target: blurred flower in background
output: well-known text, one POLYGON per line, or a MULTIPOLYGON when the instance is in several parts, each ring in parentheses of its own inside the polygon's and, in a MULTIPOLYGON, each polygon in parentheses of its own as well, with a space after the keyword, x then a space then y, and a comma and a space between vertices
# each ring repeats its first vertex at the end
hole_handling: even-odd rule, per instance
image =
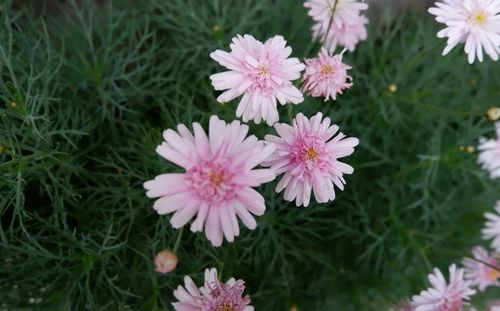
POLYGON ((498 279, 500 276, 500 271, 497 270, 487 265, 498 267, 498 261, 493 257, 482 247, 479 246, 474 248, 472 252, 473 256, 476 260, 469 258, 464 258, 462 262, 464 267, 465 279, 471 281, 473 285, 478 287, 480 291, 484 291, 488 286, 496 286, 500 285, 498 279))

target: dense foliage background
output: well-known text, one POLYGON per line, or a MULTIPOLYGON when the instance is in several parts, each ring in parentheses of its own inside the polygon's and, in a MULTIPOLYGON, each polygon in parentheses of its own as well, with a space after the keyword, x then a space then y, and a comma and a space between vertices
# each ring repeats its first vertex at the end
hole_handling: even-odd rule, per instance
MULTIPOLYGON (((392 14, 389 7, 382 16, 370 19, 369 38, 343 59, 353 67, 354 86, 335 102, 306 97, 304 104, 293 107, 292 115, 300 111, 309 116, 320 110, 335 121, 347 135, 359 137, 361 144, 347 162, 355 167, 355 173, 347 178, 347 188, 333 203, 299 208, 274 193, 275 181, 259 189, 264 194, 268 208, 255 231, 243 230, 236 242, 214 249, 204 235, 184 231, 178 253, 180 260, 177 270, 164 276, 155 273, 152 259, 158 250, 173 247, 178 233, 170 225, 168 216, 159 217, 152 208, 153 200, 146 198, 142 183, 163 172, 180 170, 154 153, 163 129, 197 121, 205 125, 213 113, 232 121, 237 101, 220 106, 207 76, 222 70, 208 55, 217 48, 227 49, 233 35, 248 33, 261 40, 282 33, 293 48, 293 57, 315 56, 320 46, 310 48, 310 20, 301 1, 281 0, 198 1, 194 0, 149 0, 136 2, 116 1, 106 4, 68 2, 55 11, 35 15, 28 7, 13 11, 8 0, 2 4, 0 35, 0 143, 5 149, 0 155, 0 306, 7 309, 91 310, 171 310, 172 291, 188 273, 200 284, 204 267, 217 267, 225 280, 231 276, 244 279, 256 310, 288 310, 295 304, 299 310, 383 310, 426 286, 426 276, 434 266, 446 269, 451 262, 457 262, 479 241, 484 212, 493 208, 500 186, 476 165, 476 154, 458 147, 476 144, 481 135, 493 135, 493 125, 482 116, 487 107, 500 104, 500 67, 490 60, 470 66, 459 47, 447 57, 440 57, 445 42, 434 37, 438 27, 427 13, 392 14), (397 86, 397 92, 388 91, 390 83, 397 86)), ((486 297, 500 297, 499 288, 492 288, 474 301, 480 305, 486 297)), ((264 125, 250 127, 260 137, 273 130, 264 125)), ((288 107, 281 107, 281 121, 289 122, 288 107)))

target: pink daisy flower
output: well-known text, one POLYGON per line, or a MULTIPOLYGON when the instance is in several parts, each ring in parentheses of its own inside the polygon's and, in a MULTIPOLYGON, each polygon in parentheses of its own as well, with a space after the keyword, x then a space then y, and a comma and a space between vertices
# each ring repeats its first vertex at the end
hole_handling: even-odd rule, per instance
POLYGON ((483 60, 483 48, 493 60, 497 61, 500 54, 500 0, 444 0, 436 2, 436 7, 429 8, 429 13, 436 16, 436 21, 446 25, 446 28, 436 33, 439 38, 448 38, 447 45, 443 52, 443 56, 447 54, 457 45, 461 43, 465 43, 465 51, 468 56, 469 63, 474 63, 476 56, 481 63, 483 60))
POLYGON ((163 250, 156 255, 154 261, 156 267, 155 271, 159 273, 167 273, 172 271, 175 269, 178 262, 178 259, 175 253, 169 250, 163 250))
POLYGON ((471 295, 473 295, 477 292, 471 288, 470 282, 463 279, 463 269, 457 269, 455 264, 452 264, 449 268, 449 285, 446 281, 443 275, 439 269, 434 268, 433 273, 428 276, 429 282, 431 283, 432 287, 412 297, 412 305, 415 309, 415 311, 458 311, 462 310, 462 306, 466 305, 471 295))
POLYGON ((491 178, 495 178, 500 177, 500 122, 495 122, 497 138, 495 139, 491 139, 481 138, 480 143, 478 147, 479 152, 478 162, 482 167, 484 169, 490 172, 491 178))
POLYGON ((213 87, 217 90, 227 90, 216 99, 220 103, 228 102, 237 97, 243 95, 236 112, 236 117, 242 117, 245 123, 252 119, 258 125, 263 119, 270 126, 279 120, 277 108, 277 101, 282 105, 289 103, 298 104, 303 102, 303 95, 291 82, 300 78, 300 73, 306 67, 296 58, 289 58, 292 51, 282 36, 275 36, 262 43, 250 35, 238 36, 234 37, 230 45, 231 53, 220 50, 211 53, 210 57, 229 70, 221 73, 210 75, 213 87))
POLYGON ((209 133, 208 137, 199 123, 193 123, 194 135, 183 125, 178 126, 178 132, 168 129, 163 134, 165 141, 156 148, 156 152, 166 159, 185 169, 185 173, 171 173, 160 175, 144 184, 148 197, 159 198, 153 205, 159 215, 174 213, 170 221, 174 228, 180 228, 197 215, 190 228, 194 232, 205 230, 206 236, 214 246, 220 246, 224 237, 231 243, 239 233, 238 216, 249 229, 256 228, 256 222, 250 213, 260 216, 265 212, 264 198, 252 188, 273 180, 276 174, 271 169, 255 169, 255 167, 272 154, 275 148, 272 144, 265 145, 254 136, 246 137, 249 128, 237 121, 228 124, 212 115, 209 124, 209 133))
MULTIPOLYGON (((485 264, 470 258, 464 258, 462 262, 464 267, 465 275, 465 279, 471 281, 473 285, 477 285, 480 291, 484 291, 487 287, 492 285, 496 286, 500 285, 498 279, 500 276, 500 271, 496 270, 485 264)), ((478 246, 473 249, 472 253, 475 258, 481 261, 489 264, 493 266, 498 266, 498 261, 494 257, 490 256, 488 252, 482 247, 478 246)))
POLYGON ((309 94, 314 97, 324 97, 326 102, 330 97, 334 100, 336 100, 336 94, 342 94, 344 89, 346 89, 352 86, 352 77, 347 74, 347 70, 352 68, 342 62, 343 53, 332 56, 331 57, 323 47, 317 58, 309 59, 305 59, 306 66, 306 70, 303 76, 303 82, 301 90, 309 94))
POLYGON ((358 15, 344 23, 341 28, 337 24, 333 23, 329 32, 325 31, 321 25, 317 24, 313 26, 313 36, 322 40, 325 46, 330 53, 334 52, 338 45, 345 47, 352 53, 355 49, 356 45, 361 41, 366 40, 367 34, 366 24, 368 24, 368 19, 362 15, 358 15))
POLYGON ((338 28, 342 28, 345 24, 354 19, 361 14, 361 12, 368 9, 368 4, 366 4, 356 0, 309 0, 304 2, 304 7, 309 8, 308 15, 321 26, 321 30, 324 34, 328 30, 332 15, 333 12, 334 14, 332 23, 338 28))
POLYGON ((487 218, 487 223, 486 221, 485 227, 482 231, 483 239, 488 240, 492 239, 492 247, 496 252, 500 252, 500 201, 497 201, 495 209, 497 213, 485 213, 485 217, 487 218))
POLYGON ((319 112, 309 120, 300 112, 293 121, 293 126, 282 123, 276 124, 275 128, 279 136, 266 135, 265 140, 277 146, 276 152, 266 161, 262 165, 271 167, 278 174, 284 174, 276 188, 278 193, 285 189, 284 196, 285 200, 290 201, 295 200, 297 206, 308 206, 312 191, 317 202, 322 203, 334 200, 335 196, 334 185, 343 191, 345 182, 343 175, 353 173, 353 167, 337 160, 353 153, 359 142, 358 138, 348 138, 342 133, 337 134, 339 127, 335 125, 331 126, 331 120, 327 117, 323 119, 323 114, 319 112))
POLYGON ((184 277, 185 287, 179 286, 174 292, 174 296, 178 301, 172 304, 176 311, 253 311, 254 307, 249 305, 251 300, 248 295, 242 297, 245 287, 243 280, 236 280, 232 278, 225 283, 220 282, 218 278, 216 268, 205 270, 205 285, 198 289, 192 279, 188 276, 184 277))

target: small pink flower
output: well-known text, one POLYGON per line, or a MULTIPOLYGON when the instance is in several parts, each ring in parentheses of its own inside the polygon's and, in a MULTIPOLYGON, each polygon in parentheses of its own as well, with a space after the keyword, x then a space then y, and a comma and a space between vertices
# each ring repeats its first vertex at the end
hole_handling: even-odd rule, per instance
POLYGON ((288 201, 296 200, 296 206, 309 206, 311 194, 312 190, 317 202, 324 203, 335 199, 334 184, 343 191, 345 182, 343 175, 353 173, 352 167, 337 160, 353 153, 359 142, 358 138, 347 138, 341 133, 336 134, 339 128, 337 125, 330 126, 331 120, 327 117, 322 120, 323 114, 319 112, 309 120, 300 112, 293 121, 293 126, 282 123, 276 124, 275 128, 279 136, 266 135, 265 140, 277 146, 277 151, 262 165, 271 167, 278 174, 284 174, 276 188, 278 193, 285 189, 284 198, 288 201))
POLYGON ((254 169, 274 152, 275 147, 269 144, 266 146, 254 136, 246 137, 249 127, 237 121, 228 124, 212 115, 209 124, 209 133, 208 137, 199 123, 193 123, 194 135, 183 125, 178 125, 178 133, 170 129, 163 132, 164 141, 156 150, 162 157, 185 169, 185 173, 171 173, 160 175, 144 184, 148 197, 159 198, 154 204, 154 208, 160 215, 174 213, 170 221, 174 228, 180 228, 197 215, 190 228, 194 232, 205 230, 206 236, 214 246, 221 246, 224 234, 227 241, 232 242, 239 233, 238 216, 249 229, 255 229, 256 223, 252 215, 262 215, 265 210, 264 198, 252 188, 275 179, 275 171, 268 169, 254 169))
POLYGON ((357 44, 361 41, 366 40, 367 36, 366 24, 368 24, 368 19, 362 15, 358 15, 353 17, 340 26, 334 23, 332 23, 330 32, 326 30, 319 24, 313 25, 313 34, 315 38, 318 38, 323 41, 325 46, 330 53, 333 53, 338 45, 345 47, 352 53, 355 49, 357 44))
POLYGON ((166 273, 170 272, 175 269, 178 262, 178 258, 177 258, 176 254, 169 250, 163 250, 157 254, 154 261, 156 267, 155 271, 161 273, 166 273))
POLYGON ((184 276, 185 288, 180 286, 174 291, 174 295, 178 302, 172 303, 175 310, 180 311, 254 311, 254 307, 250 305, 250 296, 246 296, 242 297, 245 288, 243 280, 236 280, 232 278, 225 283, 219 282, 216 269, 205 269, 205 282, 204 286, 197 288, 195 284, 189 276, 184 276))
POLYGON ((422 292, 418 295, 413 296, 411 304, 415 309, 415 311, 458 311, 462 310, 462 306, 466 305, 471 296, 477 292, 471 288, 470 282, 463 279, 463 269, 457 269, 455 264, 452 264, 449 268, 449 283, 448 285, 443 275, 439 269, 434 268, 433 273, 428 275, 429 282, 431 283, 432 287, 422 292))
POLYGON ((211 75, 212 84, 216 90, 227 90, 216 99, 220 103, 228 102, 237 97, 243 95, 236 112, 236 117, 242 117, 245 123, 252 119, 257 125, 263 120, 272 125, 279 120, 277 105, 278 101, 282 106, 288 103, 298 104, 303 102, 303 95, 291 82, 300 78, 300 73, 306 67, 296 58, 289 58, 292 51, 282 36, 275 36, 262 43, 250 35, 238 36, 232 39, 231 53, 220 50, 211 53, 210 57, 229 70, 224 72, 211 75))
POLYGON ((478 162, 483 168, 489 172, 492 179, 500 177, 500 121, 495 123, 496 131, 497 136, 496 139, 488 139, 483 137, 480 139, 480 143, 478 147, 479 152, 478 162))
POLYGON ((342 94, 344 89, 346 89, 352 86, 352 77, 347 75, 347 70, 352 68, 351 67, 343 63, 342 60, 343 53, 332 56, 331 57, 323 47, 317 58, 309 59, 305 59, 306 69, 303 79, 302 91, 308 93, 314 97, 324 97, 326 102, 330 97, 334 100, 336 100, 336 94, 342 94))
POLYGON ((465 275, 465 279, 471 281, 473 285, 477 285, 480 291, 484 291, 487 287, 492 285, 496 286, 500 285, 498 279, 500 276, 500 271, 494 269, 487 265, 483 263, 484 262, 493 266, 498 266, 498 261, 494 257, 490 256, 486 250, 482 247, 479 246, 474 248, 472 252, 474 257, 475 258, 483 262, 481 262, 468 258, 464 258, 462 262, 464 267, 465 275))

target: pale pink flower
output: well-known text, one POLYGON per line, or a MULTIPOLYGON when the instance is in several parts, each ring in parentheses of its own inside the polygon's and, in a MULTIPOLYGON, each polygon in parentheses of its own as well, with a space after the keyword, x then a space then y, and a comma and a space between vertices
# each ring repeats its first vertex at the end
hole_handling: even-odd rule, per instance
POLYGON ((500 271, 494 269, 487 265, 483 263, 484 262, 492 266, 497 267, 499 262, 493 257, 482 247, 478 246, 473 249, 472 253, 474 258, 478 259, 483 262, 477 261, 470 258, 464 258, 462 262, 464 267, 465 279, 471 281, 473 286, 478 286, 480 291, 484 291, 486 287, 491 286, 499 286, 500 284, 498 280, 500 276, 500 271))
POLYGON ((455 264, 452 264, 449 268, 449 283, 447 283, 443 275, 439 269, 434 268, 433 273, 429 274, 428 279, 432 287, 412 297, 412 305, 415 309, 415 311, 458 311, 462 310, 462 306, 467 305, 471 295, 472 297, 476 292, 471 286, 470 282, 463 279, 463 269, 457 269, 455 264))
POLYGON ((309 8, 308 15, 319 25, 321 33, 326 33, 330 25, 330 22, 335 25, 337 29, 343 28, 346 23, 350 25, 350 21, 359 16, 361 12, 368 9, 368 4, 362 3, 356 0, 309 0, 304 2, 304 7, 309 8), (333 16, 333 21, 332 18, 332 12, 333 16))
POLYGON ((156 268, 155 271, 161 273, 166 273, 170 272, 175 269, 178 262, 178 259, 175 253, 169 250, 163 250, 156 255, 154 260, 156 268))
POLYGON ((465 51, 468 56, 469 63, 474 63, 476 56, 481 63, 483 60, 483 49, 494 61, 498 60, 500 52, 500 0, 444 0, 436 2, 436 7, 429 8, 429 13, 436 16, 436 21, 447 26, 436 34, 440 38, 448 38, 446 47, 443 52, 443 56, 447 54, 457 45, 461 43, 465 43, 465 51))
POLYGON ((303 76, 303 82, 301 90, 309 94, 314 97, 324 97, 326 102, 330 97, 335 101, 337 94, 342 94, 344 89, 346 89, 352 86, 352 77, 347 74, 347 70, 352 68, 342 62, 343 53, 332 56, 331 57, 323 47, 317 58, 307 59, 305 60, 306 66, 306 70, 303 76))
POLYGON ((322 26, 319 24, 313 25, 313 36, 322 40, 325 46, 330 53, 333 53, 338 45, 345 47, 352 53, 355 49, 356 45, 361 41, 366 40, 367 36, 366 24, 368 24, 368 19, 362 15, 358 15, 344 23, 342 27, 340 27, 333 22, 332 27, 330 31, 324 31, 322 26))
POLYGON ((333 54, 338 44, 344 47, 353 52, 358 42, 367 38, 366 25, 369 21, 360 13, 368 8, 368 4, 353 0, 309 0, 304 3, 305 7, 310 9, 308 13, 315 22, 312 29, 313 33, 313 37, 322 41, 329 52, 333 54))
POLYGON ((209 133, 208 137, 199 123, 193 123, 194 136, 183 124, 178 126, 178 132, 168 129, 163 134, 165 141, 157 147, 156 152, 166 159, 185 169, 185 173, 171 173, 160 175, 144 184, 149 198, 160 198, 153 205, 159 215, 174 213, 170 221, 174 228, 180 228, 197 215, 190 228, 194 232, 205 230, 206 236, 214 246, 221 246, 224 234, 227 241, 232 242, 239 233, 238 216, 249 229, 256 228, 256 222, 250 213, 260 216, 265 212, 264 198, 252 188, 275 179, 275 171, 268 169, 253 169, 274 152, 275 148, 272 144, 265 145, 254 136, 246 137, 249 127, 237 121, 228 124, 212 115, 209 124, 209 133))
POLYGON ((275 144, 277 148, 276 152, 266 161, 262 165, 272 167, 278 174, 284 174, 276 188, 278 193, 285 189, 284 196, 285 200, 290 201, 295 200, 297 206, 308 206, 312 191, 317 202, 322 203, 334 200, 335 196, 334 185, 343 191, 345 182, 343 175, 353 173, 353 167, 337 160, 353 153, 359 142, 358 138, 348 138, 342 133, 337 134, 339 127, 336 125, 330 126, 331 120, 327 117, 323 119, 323 114, 319 112, 309 120, 300 112, 293 121, 293 126, 282 123, 276 124, 275 128, 279 136, 266 135, 265 140, 269 143, 275 144))
POLYGON ((495 139, 487 139, 483 137, 480 139, 480 143, 478 147, 479 153, 478 162, 482 167, 490 173, 491 178, 495 178, 500 177, 500 122, 495 122, 497 138, 495 139))
POLYGON ((236 311, 253 311, 254 307, 250 305, 250 297, 247 295, 242 297, 245 287, 243 280, 236 280, 232 278, 225 283, 220 282, 218 278, 216 268, 205 269, 205 281, 204 286, 197 288, 192 279, 188 276, 184 277, 185 287, 179 286, 174 292, 174 296, 178 301, 172 304, 176 311, 221 311, 225 310, 236 311))
POLYGON ((496 252, 500 252, 500 201, 497 201, 495 209, 497 213, 485 213, 486 220, 485 227, 482 231, 483 239, 488 240, 493 239, 491 246, 496 252))
POLYGON ((296 58, 289 58, 292 51, 282 36, 275 36, 262 43, 250 35, 238 36, 234 37, 230 46, 231 52, 216 50, 210 54, 211 58, 230 70, 210 76, 213 87, 217 90, 227 90, 216 99, 220 103, 228 102, 237 97, 243 95, 236 112, 236 117, 241 117, 245 123, 252 119, 257 124, 264 120, 270 126, 279 120, 277 108, 277 101, 282 105, 289 103, 298 104, 303 102, 303 95, 291 82, 300 78, 300 73, 306 67, 296 58))

